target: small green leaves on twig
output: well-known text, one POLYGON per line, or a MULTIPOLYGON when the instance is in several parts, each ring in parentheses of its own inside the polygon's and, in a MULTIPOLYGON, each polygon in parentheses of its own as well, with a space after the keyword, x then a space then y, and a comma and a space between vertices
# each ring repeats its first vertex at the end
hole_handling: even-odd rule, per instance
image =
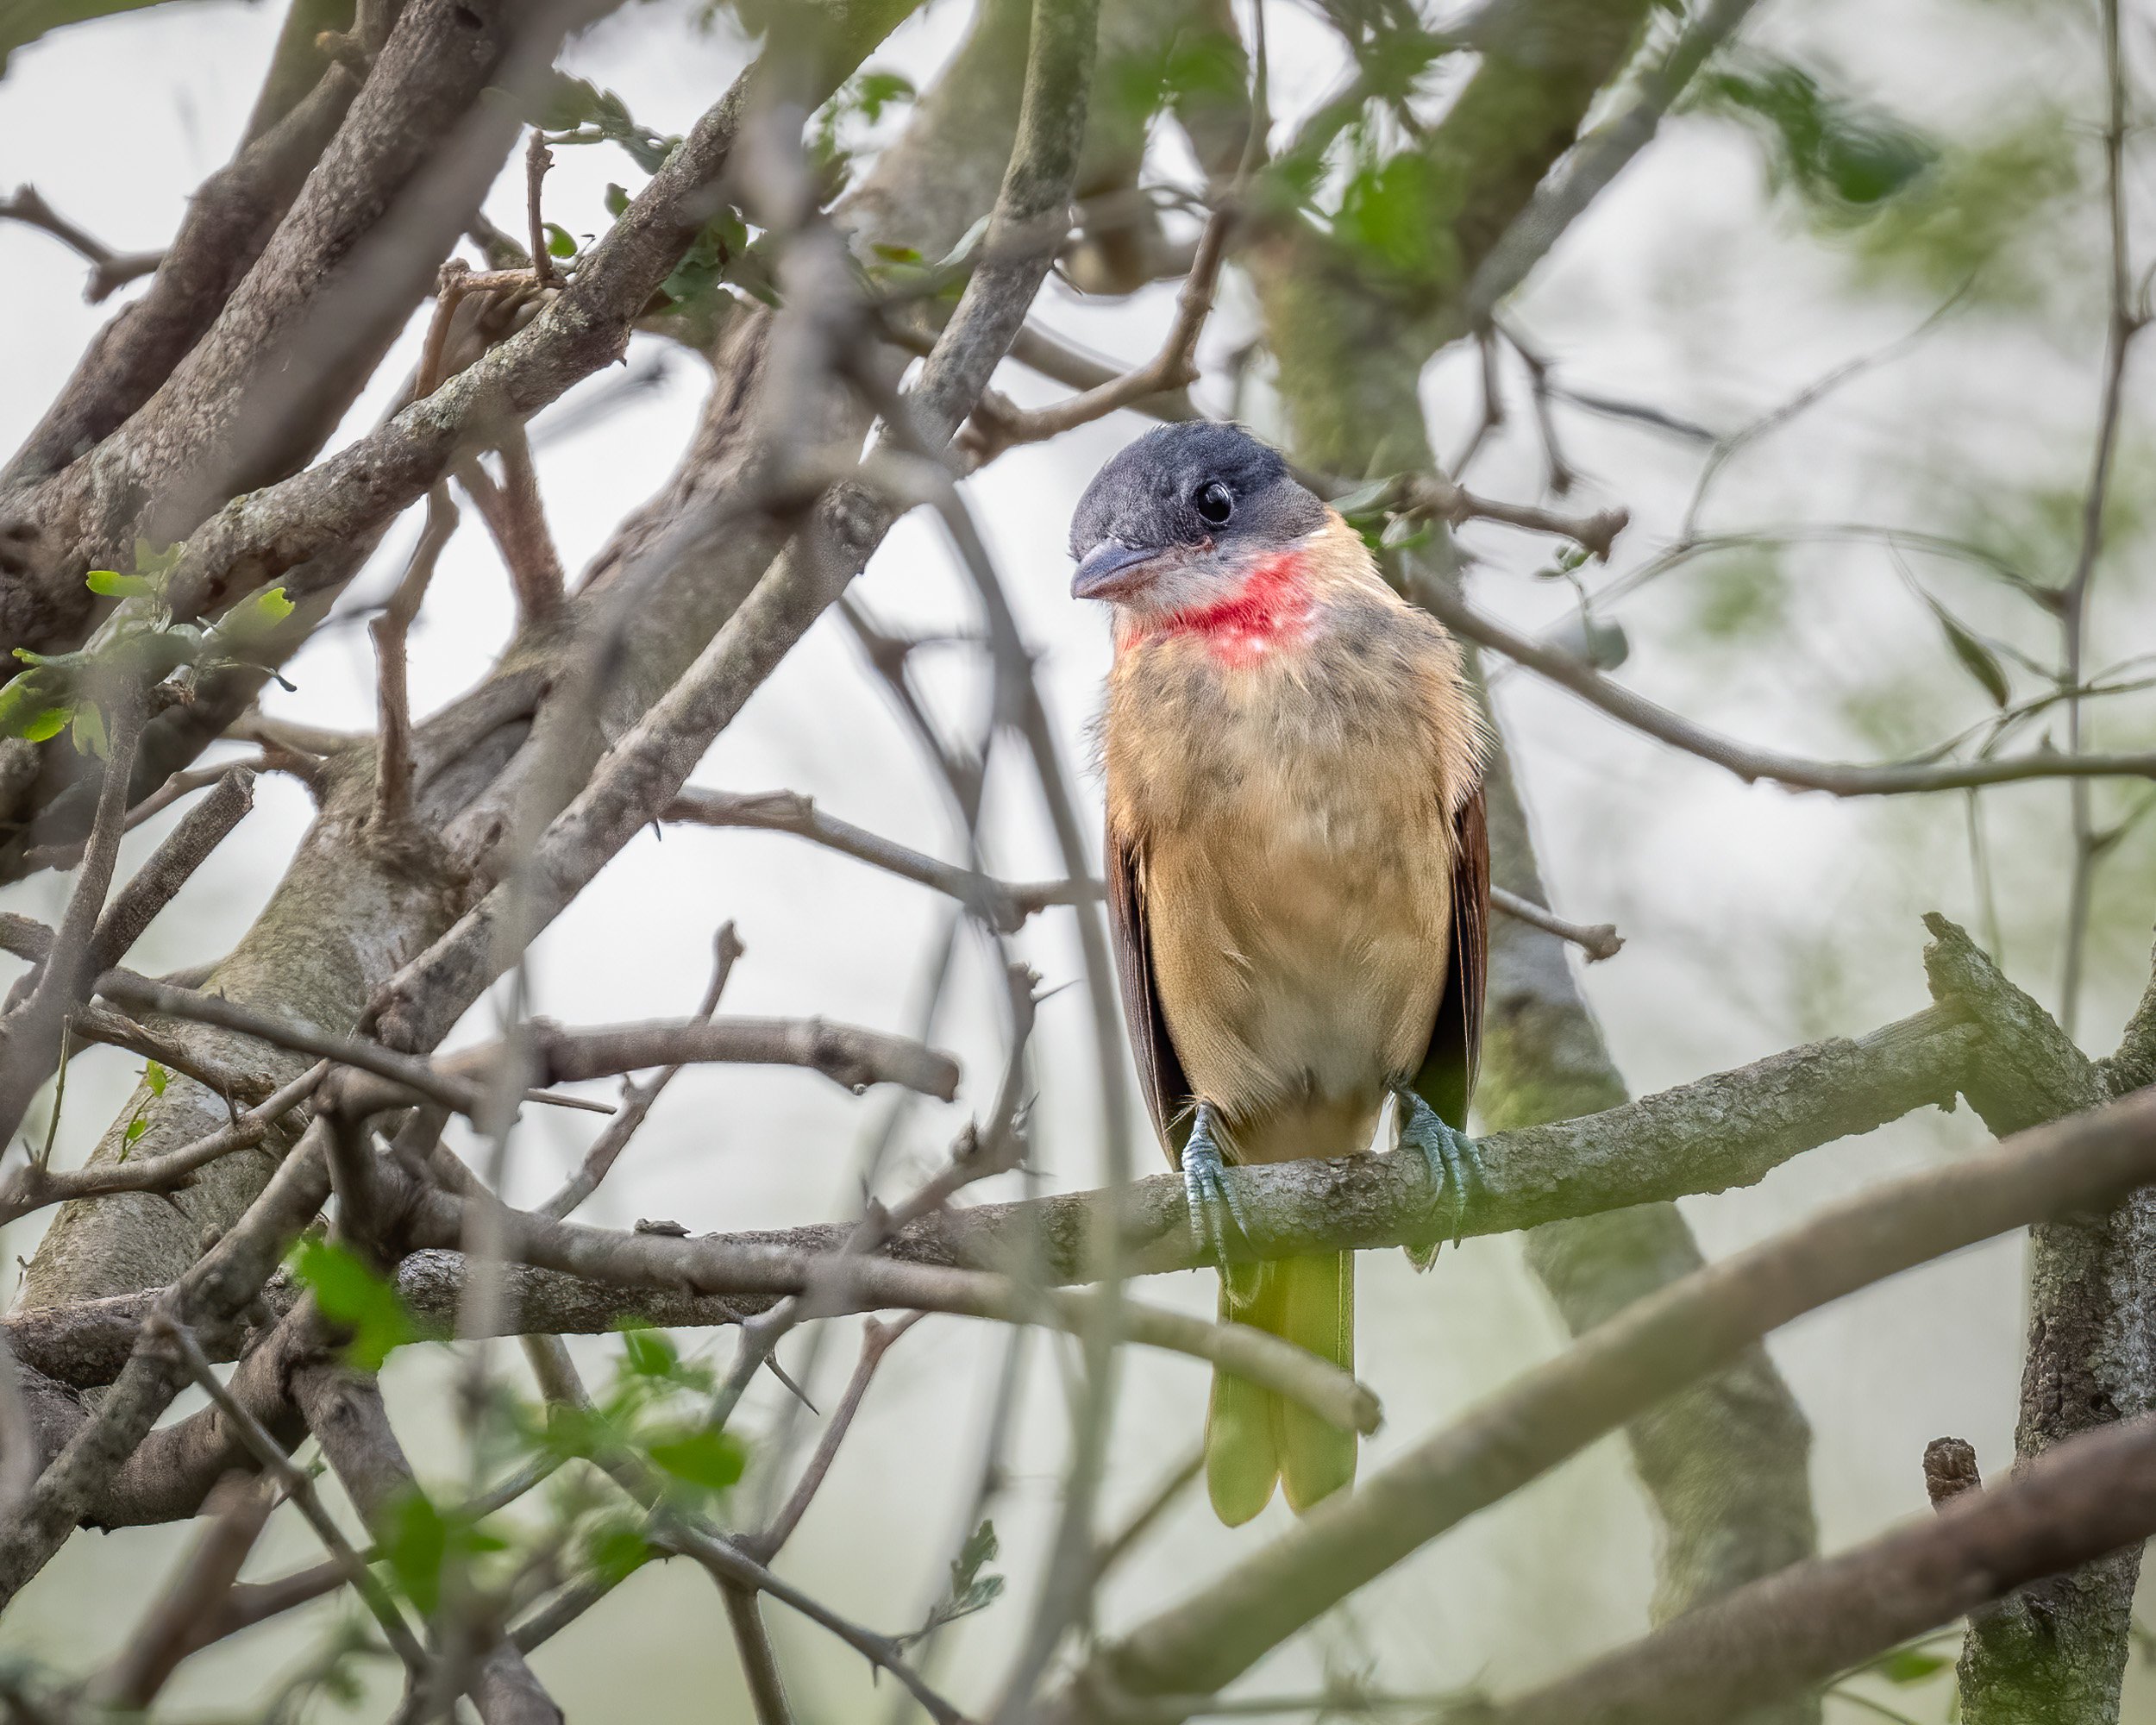
POLYGON ((311 1291, 324 1316, 352 1331, 346 1354, 348 1364, 364 1372, 378 1371, 392 1351, 418 1339, 419 1332, 393 1281, 380 1276, 349 1250, 318 1239, 304 1240, 290 1260, 293 1275, 311 1291))
POLYGON ((178 545, 157 552, 138 541, 137 569, 132 574, 107 569, 90 571, 85 582, 91 592, 122 601, 89 646, 73 652, 47 656, 17 648, 14 656, 28 668, 0 687, 0 735, 37 743, 72 728, 73 743, 80 752, 104 758, 109 748, 103 706, 121 690, 148 688, 184 670, 177 693, 183 702, 191 697, 194 681, 203 672, 242 665, 269 670, 277 630, 297 609, 281 586, 262 589, 241 599, 210 628, 174 621, 166 605, 164 582, 179 556, 178 545))
POLYGON ((981 1572, 998 1556, 999 1542, 991 1520, 984 1520, 965 1542, 950 1565, 950 1579, 944 1594, 930 1612, 920 1628, 893 1639, 893 1647, 901 1653, 950 1623, 987 1609, 1002 1595, 1006 1579, 1000 1574, 981 1572))

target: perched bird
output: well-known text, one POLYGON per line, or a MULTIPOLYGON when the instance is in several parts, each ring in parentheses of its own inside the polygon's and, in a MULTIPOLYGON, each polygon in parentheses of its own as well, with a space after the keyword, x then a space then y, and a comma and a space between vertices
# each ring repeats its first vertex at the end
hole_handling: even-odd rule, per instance
MULTIPOLYGON (((1478 1168, 1463 1132, 1480 1043, 1489 859, 1480 779, 1484 737, 1453 641, 1438 624, 1395 593, 1355 530, 1295 479, 1281 455, 1238 427, 1198 421, 1154 430, 1112 458, 1085 492, 1072 524, 1073 595, 1112 605, 1115 653, 1100 728, 1106 791, 1106 869, 1123 1000, 1150 1113, 1172 1163, 1181 1164, 1200 1240, 1222 1264, 1222 1315, 1270 1331, 1352 1370, 1354 1263, 1350 1253, 1230 1268, 1225 1250, 1237 1206, 1222 1165, 1368 1152, 1388 1097, 1395 1098, 1398 1143, 1424 1157, 1436 1190, 1462 1207, 1478 1168)), ((1353 1478, 1357 1439, 1246 1380, 1215 1374, 1205 1444, 1213 1508, 1232 1526, 1257 1515, 1280 1480, 1298 1514, 1353 1478)))

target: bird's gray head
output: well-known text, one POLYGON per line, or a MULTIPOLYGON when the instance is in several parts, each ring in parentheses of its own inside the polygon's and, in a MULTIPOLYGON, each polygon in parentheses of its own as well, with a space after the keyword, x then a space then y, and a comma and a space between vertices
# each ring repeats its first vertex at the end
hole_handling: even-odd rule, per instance
POLYGON ((1070 550, 1078 565, 1072 585, 1073 597, 1108 600, 1131 610, 1167 615, 1215 604, 1235 592, 1262 557, 1285 550, 1326 523, 1326 505, 1294 480, 1280 454, 1237 425, 1195 421, 1163 426, 1134 441, 1106 463, 1084 493, 1072 522, 1070 550))

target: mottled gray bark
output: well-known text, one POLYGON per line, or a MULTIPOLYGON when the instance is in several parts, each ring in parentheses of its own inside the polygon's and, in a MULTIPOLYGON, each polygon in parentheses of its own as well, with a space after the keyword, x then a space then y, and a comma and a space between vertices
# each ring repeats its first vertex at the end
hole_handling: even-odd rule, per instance
MULTIPOLYGON (((2065 1439, 2147 1411, 2156 1402, 2156 1352, 2152 1349, 2150 1302, 2156 1294, 2156 1189, 2145 1189, 2109 1210, 2044 1222, 2031 1229, 2029 1256, 2030 1326, 2016 1433, 2016 1471, 2065 1439)), ((1959 1664, 1963 1718, 1971 1725, 2116 1725, 2141 1553, 2137 1544, 2029 1587, 1971 1622, 1959 1664)), ((1965 1092, 1989 1127, 2000 1136, 2087 1109, 2134 1086, 2132 1035, 2120 1058, 2103 1069, 2088 1060, 2038 1003, 2005 978, 1959 929, 1936 917, 1928 919, 1938 939, 1928 959, 1936 994, 1965 1002, 1984 1026, 1984 1044, 1965 1092)))

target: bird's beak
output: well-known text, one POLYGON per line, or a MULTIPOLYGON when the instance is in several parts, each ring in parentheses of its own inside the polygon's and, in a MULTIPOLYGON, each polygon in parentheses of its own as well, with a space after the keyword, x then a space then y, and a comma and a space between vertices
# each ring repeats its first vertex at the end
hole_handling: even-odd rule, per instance
POLYGON ((1129 597, 1144 583, 1146 568, 1159 554, 1156 549, 1129 546, 1113 538, 1103 540, 1085 554, 1075 571, 1071 591, 1074 599, 1116 600, 1129 597))

